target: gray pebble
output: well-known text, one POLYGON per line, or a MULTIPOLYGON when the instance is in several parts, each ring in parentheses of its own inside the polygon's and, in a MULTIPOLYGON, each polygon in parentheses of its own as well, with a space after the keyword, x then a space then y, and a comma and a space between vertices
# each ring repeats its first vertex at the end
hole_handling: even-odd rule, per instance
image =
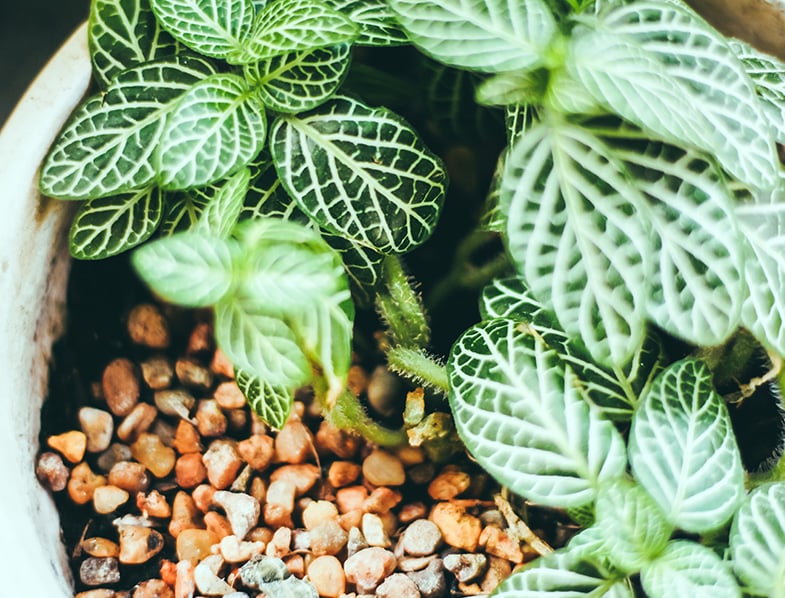
POLYGON ((447 593, 447 584, 445 576, 443 564, 441 559, 434 559, 424 570, 407 573, 408 577, 416 584, 423 598, 443 598, 447 593))
POLYGON ((92 586, 97 586, 118 583, 120 580, 120 574, 117 559, 112 557, 103 558, 89 557, 80 564, 80 579, 85 585, 92 586))
POLYGON ((456 578, 459 582, 468 582, 477 579, 485 570, 487 566, 487 557, 483 554, 468 554, 450 554, 445 556, 443 560, 444 568, 454 574, 456 578))

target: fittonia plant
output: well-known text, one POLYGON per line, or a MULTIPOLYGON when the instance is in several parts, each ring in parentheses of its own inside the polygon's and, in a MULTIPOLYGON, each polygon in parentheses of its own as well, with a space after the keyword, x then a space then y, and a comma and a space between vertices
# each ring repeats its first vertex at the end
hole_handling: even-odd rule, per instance
MULTIPOLYGON (((777 143, 785 143, 785 64, 720 34, 680 0, 270 0, 93 0, 89 38, 100 90, 69 121, 45 162, 40 185, 49 196, 83 200, 71 230, 71 252, 81 259, 107 258, 158 234, 161 238, 135 251, 133 263, 156 292, 175 303, 215 307, 217 340, 238 367, 237 379, 258 412, 276 427, 286 420, 294 388, 311 384, 331 420, 386 444, 406 437, 376 425, 346 389, 355 305, 375 305, 388 329, 384 345, 391 368, 448 397, 457 430, 472 455, 511 491, 542 505, 566 509, 587 527, 565 547, 512 575, 497 596, 633 594, 640 585, 649 595, 785 595, 784 463, 747 473, 726 403, 758 400, 759 389, 775 385, 785 345, 785 205, 777 143), (488 199, 466 240, 455 242, 457 258, 429 303, 441 306, 454 286, 481 288, 481 321, 455 340, 445 368, 433 357, 427 316, 399 258, 424 243, 437 225, 447 180, 442 164, 401 117, 339 91, 358 45, 396 46, 409 41, 427 55, 435 85, 450 80, 453 91, 426 99, 411 95, 419 86, 370 69, 353 71, 376 97, 450 107, 429 122, 451 119, 465 110, 459 91, 475 87, 478 103, 504 109, 507 140, 488 199), (505 251, 474 271, 463 268, 471 251, 493 234, 504 239, 505 251), (748 374, 746 365, 768 352, 760 373, 748 374)), ((449 438, 451 422, 424 408, 421 394, 403 413, 412 437, 449 438)))

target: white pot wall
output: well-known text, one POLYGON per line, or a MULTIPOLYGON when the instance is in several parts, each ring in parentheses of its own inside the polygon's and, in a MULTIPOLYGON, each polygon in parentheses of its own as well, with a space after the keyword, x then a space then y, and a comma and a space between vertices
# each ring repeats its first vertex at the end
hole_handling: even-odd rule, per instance
POLYGON ((63 329, 66 283, 69 266, 67 234, 73 207, 68 203, 42 199, 37 192, 38 167, 60 128, 87 90, 90 79, 90 65, 85 24, 72 35, 32 84, 0 132, 0 336, 0 526, 3 540, 0 549, 0 576, 3 596, 30 596, 52 598, 73 596, 71 577, 60 538, 59 518, 52 500, 33 475, 40 428, 40 408, 47 393, 48 369, 52 345, 63 329))

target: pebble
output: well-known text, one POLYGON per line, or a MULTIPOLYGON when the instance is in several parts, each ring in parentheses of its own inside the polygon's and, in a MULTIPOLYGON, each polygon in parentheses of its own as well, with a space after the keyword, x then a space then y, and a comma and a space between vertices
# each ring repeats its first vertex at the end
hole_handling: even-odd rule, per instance
POLYGON ((370 547, 359 551, 345 560, 344 569, 347 581, 356 585, 359 593, 372 593, 382 581, 394 572, 397 562, 393 553, 380 547, 370 547))
POLYGON ((138 492, 136 496, 136 503, 137 507, 142 514, 147 517, 164 518, 171 518, 171 508, 167 501, 166 497, 154 489, 150 493, 138 492))
POLYGON ((459 554, 449 554, 443 557, 443 562, 444 568, 455 576, 458 582, 467 582, 474 581, 485 572, 488 562, 486 555, 479 553, 461 553, 459 554))
POLYGON ((398 570, 405 572, 411 572, 420 571, 426 568, 438 555, 430 555, 423 557, 399 557, 398 562, 398 570))
POLYGON ((103 451, 99 456, 96 462, 100 470, 104 472, 109 472, 115 464, 121 461, 129 461, 133 458, 130 449, 127 445, 115 442, 110 445, 107 450, 103 451))
POLYGON ((80 563, 79 574, 81 582, 88 586, 108 585, 116 583, 120 581, 120 573, 117 559, 110 557, 106 558, 88 557, 80 563))
POLYGON ((339 489, 336 493, 336 504, 340 513, 347 513, 356 510, 361 510, 363 505, 369 494, 368 490, 363 486, 350 486, 339 489))
POLYGON ((116 598, 116 591, 109 589, 102 588, 98 589, 94 589, 81 592, 75 594, 74 598, 116 598))
POLYGON ((327 421, 322 421, 315 437, 315 444, 318 449, 324 453, 330 453, 341 459, 352 459, 357 453, 360 447, 361 441, 357 436, 343 430, 338 429, 327 421))
POLYGON ((376 486, 400 486, 406 481, 406 477, 403 465, 399 458, 392 454, 382 449, 376 449, 367 456, 363 461, 362 468, 363 476, 367 482, 376 486))
POLYGON ((127 502, 129 498, 129 493, 125 490, 113 485, 109 484, 95 488, 93 496, 93 507, 96 512, 100 514, 108 514, 116 511, 119 507, 127 502))
POLYGON ((213 330, 211 324, 207 322, 200 322, 194 327, 189 336, 186 350, 186 354, 191 355, 199 353, 211 351, 214 347, 213 330))
POLYGON ((312 553, 316 556, 329 555, 335 555, 339 553, 347 543, 348 539, 348 534, 337 521, 328 519, 322 522, 309 531, 310 537, 310 545, 312 553))
POLYGON ((36 475, 40 481, 53 492, 59 492, 65 489, 67 485, 70 473, 62 458, 59 454, 52 452, 44 452, 39 456, 36 467, 36 475))
POLYGON ((78 463, 83 459, 86 450, 87 442, 85 432, 73 430, 58 435, 50 436, 47 440, 48 446, 62 454, 65 459, 72 463, 78 463))
POLYGON ((275 440, 275 461, 279 463, 284 463, 297 464, 304 463, 311 455, 314 452, 313 437, 310 431, 302 422, 295 419, 290 419, 278 433, 275 440))
POLYGON ((450 500, 465 492, 471 486, 471 478, 468 473, 459 470, 453 467, 448 467, 431 481, 428 487, 428 493, 434 500, 441 501, 450 500))
POLYGON ((467 513, 463 507, 450 502, 440 502, 435 505, 431 511, 430 518, 438 527, 441 532, 445 542, 451 546, 469 552, 475 552, 479 544, 479 539, 483 526, 478 518, 467 513))
POLYGON ((101 558, 106 558, 110 557, 115 558, 119 556, 119 545, 115 542, 103 537, 91 537, 89 538, 85 538, 81 543, 82 550, 91 556, 101 558))
POLYGON ((517 564, 523 563, 524 559, 524 554, 521 548, 520 542, 514 539, 502 529, 492 526, 488 526, 483 529, 479 539, 480 544, 488 554, 499 557, 517 564))
POLYGON ((362 531, 369 546, 376 546, 386 548, 391 546, 391 542, 384 528, 384 524, 381 518, 377 514, 365 513, 362 518, 362 531))
POLYGON ((284 525, 292 528, 291 516, 294 510, 294 504, 296 488, 292 482, 286 479, 280 479, 271 482, 267 490, 266 502, 263 509, 265 523, 274 528, 284 525))
POLYGON ((214 438, 222 435, 227 431, 228 422, 226 417, 217 402, 213 399, 203 399, 198 402, 195 418, 198 431, 203 437, 214 438))
POLYGON ((224 489, 230 486, 236 477, 243 463, 236 449, 234 442, 222 440, 217 440, 212 442, 203 456, 203 462, 207 471, 207 477, 211 485, 217 489, 224 489))
POLYGON ((140 434, 147 432, 150 428, 158 415, 157 409, 152 405, 148 403, 138 403, 124 419, 117 428, 116 434, 119 440, 127 443, 132 442, 138 438, 140 434))
POLYGON ((175 598, 191 598, 195 595, 196 589, 194 579, 194 570, 195 566, 190 559, 182 559, 177 563, 176 568, 175 598))
POLYGON ((204 529, 185 529, 177 536, 176 543, 176 553, 179 561, 199 561, 211 554, 211 550, 214 545, 219 543, 220 539, 211 531, 204 529))
POLYGON ((201 439, 197 429, 192 423, 184 420, 180 420, 177 427, 173 446, 181 455, 189 453, 202 451, 201 439))
POLYGON ((136 366, 129 360, 125 358, 118 358, 108 364, 103 372, 102 383, 103 395, 109 409, 115 416, 126 416, 139 401, 140 393, 139 375, 136 366))
POLYGON ((168 528, 169 534, 176 538, 186 530, 199 527, 198 520, 199 512, 193 498, 183 490, 177 492, 173 500, 171 519, 168 528))
POLYGON ((247 561, 257 554, 263 554, 265 547, 265 543, 258 541, 248 541, 240 540, 236 535, 227 535, 220 540, 219 547, 220 553, 226 562, 233 563, 238 563, 247 561))
POLYGON ((425 569, 407 574, 417 586, 423 598, 441 598, 447 594, 447 584, 442 560, 437 558, 431 561, 425 569))
POLYGON ((213 357, 210 364, 210 368, 213 373, 229 378, 234 378, 234 367, 232 363, 221 349, 217 348, 213 353, 213 357))
POLYGON ((169 388, 172 384, 174 375, 174 369, 169 359, 164 356, 154 356, 142 362, 140 366, 142 377, 145 382, 150 389, 155 391, 169 388))
POLYGON ((364 501, 362 505, 362 509, 367 512, 372 513, 383 514, 387 513, 401 502, 402 496, 400 492, 386 487, 376 487, 364 501))
POLYGON ((230 523, 233 534, 242 540, 247 534, 258 523, 261 508, 259 502, 253 497, 247 494, 222 491, 216 491, 213 498, 213 503, 223 508, 230 523))
POLYGON ((166 320, 158 307, 152 304, 141 304, 134 307, 129 314, 127 325, 130 338, 134 343, 152 348, 161 349, 167 348, 170 343, 170 339, 168 327, 166 320))
POLYGON ((341 563, 335 556, 329 555, 324 555, 315 558, 308 566, 307 571, 309 580, 315 587, 321 598, 340 598, 344 593, 346 589, 346 579, 341 563))
POLYGON ((153 398, 156 408, 164 415, 179 417, 183 420, 189 420, 191 411, 196 404, 196 400, 187 390, 181 389, 162 389, 157 391, 153 394, 153 398))
POLYGON ((438 549, 442 542, 442 533, 437 525, 432 521, 425 519, 419 519, 412 522, 403 533, 401 539, 402 547, 405 553, 414 556, 424 556, 434 554, 438 549))
POLYGON ((175 366, 175 373, 180 382, 187 387, 202 391, 208 390, 213 384, 213 375, 209 368, 204 366, 196 360, 188 358, 181 358, 176 361, 175 366))
POLYGON ((162 535, 157 531, 145 526, 128 525, 124 525, 119 528, 119 543, 120 547, 119 562, 125 564, 138 564, 145 563, 162 550, 164 546, 164 540, 162 535))
POLYGON ((113 465, 108 474, 108 483, 123 489, 130 493, 134 494, 146 491, 150 483, 150 479, 146 468, 143 464, 131 461, 119 461, 113 465))
POLYGON ((68 492, 69 496, 73 502, 79 505, 83 505, 91 501, 96 488, 106 484, 106 477, 94 473, 85 461, 76 465, 71 472, 67 485, 68 492))
POLYGON ((213 555, 205 558, 197 564, 194 570, 194 579, 196 587, 202 595, 213 596, 222 596, 232 591, 232 588, 222 579, 216 574, 223 563, 222 558, 218 555, 213 555))
POLYGON ((376 367, 372 373, 366 390, 368 402, 373 408, 376 411, 383 416, 388 417, 394 416, 396 412, 400 412, 401 404, 400 405, 401 390, 402 386, 399 377, 382 365, 376 367))
POLYGON ((427 513, 427 509, 424 503, 418 501, 418 502, 404 504, 399 511, 398 515, 399 523, 406 524, 425 517, 427 513))
POLYGON ((191 497, 196 508, 203 513, 206 513, 212 505, 213 496, 216 491, 217 490, 208 484, 201 484, 195 488, 191 494, 191 497))
POLYGON ((236 382, 232 380, 220 383, 214 391, 213 396, 219 406, 223 409, 229 410, 234 409, 242 409, 246 404, 246 399, 236 382))
POLYGON ((203 463, 201 454, 195 452, 185 454, 177 458, 175 465, 175 478, 177 483, 181 488, 190 489, 194 488, 203 482, 207 475, 207 471, 203 463))
POLYGON ((273 459, 275 450, 273 438, 265 434, 254 434, 249 437, 239 442, 237 446, 238 452, 243 461, 259 472, 264 471, 269 466, 273 459))
POLYGON ((303 511, 302 516, 303 524, 306 530, 310 530, 326 520, 337 520, 338 514, 338 510, 334 503, 326 500, 319 500, 310 503, 303 511))
POLYGON ((171 587, 162 580, 160 579, 149 579, 139 583, 133 591, 132 598, 174 598, 174 593, 171 587))
POLYGON ((268 543, 265 550, 265 555, 271 557, 280 558, 290 553, 292 538, 292 530, 288 527, 281 527, 277 529, 268 543))
POLYGON ((133 456, 138 462, 142 464, 157 478, 165 478, 174 468, 176 455, 174 449, 165 446, 157 435, 143 432, 131 446, 131 451, 133 456))
POLYGON ((377 587, 375 594, 376 598, 421 598, 421 594, 415 582, 403 573, 396 573, 386 578, 382 584, 377 587))
POLYGON ((204 524, 205 528, 212 532, 220 539, 222 539, 227 536, 232 535, 232 528, 228 519, 216 511, 208 511, 204 516, 204 524))
POLYGON ((359 527, 354 526, 349 529, 347 543, 347 556, 351 556, 364 549, 369 547, 369 546, 359 527))
POLYGON ((284 479, 294 484, 295 490, 295 495, 298 497, 303 495, 310 491, 321 476, 321 471, 316 465, 305 463, 304 464, 284 465, 277 468, 270 476, 270 481, 273 482, 284 479))
POLYGON ((78 418, 80 423, 80 427, 86 438, 86 451, 92 453, 98 453, 106 450, 110 446, 114 429, 114 424, 112 414, 104 410, 91 407, 82 407, 78 413, 78 418))
POLYGON ((335 488, 339 488, 354 483, 361 473, 361 465, 348 461, 334 461, 329 467, 327 479, 330 484, 335 488))

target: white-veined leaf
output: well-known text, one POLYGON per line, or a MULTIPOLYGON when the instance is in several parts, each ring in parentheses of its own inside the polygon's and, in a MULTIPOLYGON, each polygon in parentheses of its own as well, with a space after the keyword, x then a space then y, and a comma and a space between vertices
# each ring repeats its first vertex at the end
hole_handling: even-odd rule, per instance
POLYGON ((271 132, 271 153, 279 175, 289 193, 312 219, 329 232, 344 236, 356 243, 382 253, 406 253, 428 239, 436 224, 444 197, 447 176, 440 159, 428 150, 411 127, 395 114, 384 108, 372 109, 350 98, 338 97, 311 113, 297 117, 281 117, 273 124, 271 132))
POLYGON ((168 236, 191 229, 197 224, 205 208, 214 195, 211 189, 217 189, 217 186, 210 186, 211 191, 205 192, 203 188, 190 190, 166 195, 166 212, 158 232, 163 236, 168 236))
POLYGON ((390 0, 390 4, 411 41, 436 60, 452 66, 488 72, 502 72, 529 69, 539 64, 543 58, 543 53, 557 30, 555 20, 548 6, 541 0, 434 0, 426 2, 419 0, 390 0))
MULTIPOLYGON (((675 2, 642 1, 626 5, 615 5, 601 18, 601 23, 613 33, 632 37, 650 54, 660 60, 669 75, 679 80, 692 97, 684 99, 684 103, 697 105, 712 127, 714 134, 714 144, 706 149, 716 155, 724 168, 741 181, 757 188, 770 189, 776 185, 779 164, 772 139, 752 82, 740 62, 732 52, 724 37, 687 7, 675 2)), ((684 108, 683 104, 672 108, 679 111, 684 108)))
POLYGON ((644 566, 641 572, 641 582, 649 598, 668 598, 675 595, 686 596, 721 598, 741 598, 742 594, 731 569, 730 563, 724 561, 712 550, 696 542, 685 540, 677 540, 668 544, 662 554, 644 566))
POLYGON ((198 52, 207 56, 225 59, 238 53, 251 33, 255 11, 251 0, 150 0, 154 12, 160 23, 175 37, 185 45, 198 52))
POLYGON ((223 298, 232 289, 234 267, 233 262, 236 258, 237 250, 236 245, 225 240, 194 233, 185 232, 150 242, 139 248, 132 254, 132 262, 137 272, 145 283, 158 295, 167 301, 189 307, 202 307, 214 304, 223 298))
POLYGON ((215 182, 251 162, 263 149, 266 133, 266 117, 264 108, 246 82, 240 76, 229 74, 215 74, 196 84, 183 95, 169 115, 156 154, 156 163, 158 179, 162 187, 168 189, 185 189, 215 182))
POLYGON ((323 238, 341 255, 351 287, 352 295, 358 303, 366 307, 372 305, 375 294, 375 290, 382 276, 382 264, 385 256, 368 248, 359 245, 341 236, 322 231, 323 238))
POLYGON ((785 203, 780 202, 744 204, 736 206, 736 212, 742 232, 742 238, 750 254, 744 262, 744 270, 748 292, 742 308, 742 323, 761 342, 781 355, 785 355, 785 203))
POLYGON ((194 230, 205 234, 222 238, 227 238, 238 221, 249 186, 251 174, 249 168, 244 168, 221 183, 217 192, 205 207, 194 230))
POLYGON ((302 212, 295 201, 290 197, 284 188, 276 172, 271 157, 265 152, 264 158, 258 166, 258 170, 253 177, 240 218, 244 220, 251 220, 267 216, 298 222, 307 225, 311 222, 307 215, 302 212))
POLYGON ((595 506, 596 525, 603 540, 602 547, 603 553, 615 567, 626 573, 635 574, 647 563, 654 559, 665 547, 670 537, 672 530, 660 508, 642 487, 625 477, 600 485, 595 506))
POLYGON ((526 498, 549 506, 576 507, 594 500, 599 482, 621 476, 626 466, 624 442, 612 423, 601 418, 598 410, 584 399, 574 374, 545 343, 522 324, 508 319, 495 319, 472 327, 457 340, 446 363, 450 386, 450 404, 459 434, 478 462, 501 483, 526 498))
POLYGON ((687 358, 670 366, 658 376, 633 417, 629 443, 629 458, 636 479, 657 502, 673 525, 690 532, 702 533, 721 528, 738 508, 744 493, 744 473, 738 448, 725 403, 712 387, 712 374, 703 362, 687 358))
POLYGON ((281 386, 273 386, 266 383, 260 378, 253 376, 242 370, 235 369, 235 377, 237 384, 254 412, 273 429, 278 430, 283 428, 291 412, 294 400, 293 392, 288 388, 281 386))
POLYGON ((177 41, 161 28, 151 9, 149 0, 96 0, 90 3, 90 11, 88 25, 88 40, 94 76, 102 87, 106 88, 114 77, 122 71, 135 65, 159 59, 176 53, 180 47, 177 41))
POLYGON ((155 187, 148 187, 139 191, 88 201, 81 205, 72 222, 69 234, 69 246, 72 257, 84 260, 102 259, 116 255, 136 246, 150 237, 160 224, 163 212, 163 204, 160 190, 155 187))
POLYGON ((272 387, 296 388, 306 384, 312 377, 311 365, 299 345, 296 336, 290 327, 279 318, 262 313, 249 312, 233 296, 215 304, 215 334, 217 343, 236 368, 243 370, 250 376, 259 378, 272 387))
POLYGON ((750 592, 762 596, 781 596, 785 581, 785 484, 780 482, 761 486, 753 490, 746 498, 734 519, 729 539, 734 571, 750 592))
POLYGON ((354 45, 381 46, 394 46, 408 44, 408 39, 398 23, 394 13, 386 0, 326 0, 328 4, 336 10, 348 16, 351 21, 359 25, 360 29, 359 37, 354 41, 354 45))
POLYGON ((247 64, 295 52, 302 52, 352 42, 359 34, 359 28, 345 15, 334 9, 328 4, 319 0, 275 0, 263 8, 256 16, 252 31, 241 51, 227 59, 234 64, 247 64))
POLYGON ((643 342, 645 311, 651 275, 651 253, 647 231, 636 209, 643 200, 620 161, 603 141, 591 132, 565 122, 535 125, 516 144, 507 160, 502 186, 501 203, 509 206, 507 233, 510 253, 534 296, 552 309, 569 336, 581 338, 595 360, 601 363, 624 366, 643 342))
POLYGON ((245 77, 256 85, 256 92, 263 103, 270 109, 278 112, 297 113, 313 109, 331 97, 341 85, 349 67, 351 46, 346 44, 306 51, 290 53, 273 57, 264 61, 244 66, 245 77))
POLYGON ((212 66, 204 60, 184 55, 179 55, 169 59, 148 63, 128 69, 117 76, 105 94, 92 96, 76 110, 59 135, 44 162, 40 178, 40 188, 44 194, 61 199, 93 199, 142 188, 152 182, 155 176, 153 156, 164 128, 167 115, 176 104, 178 99, 197 82, 214 72, 212 66))

